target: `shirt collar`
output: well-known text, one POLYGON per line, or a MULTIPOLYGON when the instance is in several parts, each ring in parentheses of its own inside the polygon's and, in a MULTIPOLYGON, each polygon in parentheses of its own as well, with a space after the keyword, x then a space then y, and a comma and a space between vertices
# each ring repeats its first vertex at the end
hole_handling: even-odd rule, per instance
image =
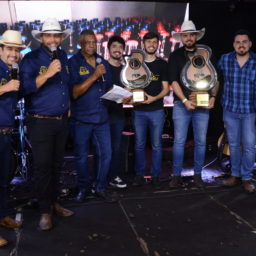
POLYGON ((0 67, 4 69, 5 70, 9 70, 8 66, 0 59, 0 67))

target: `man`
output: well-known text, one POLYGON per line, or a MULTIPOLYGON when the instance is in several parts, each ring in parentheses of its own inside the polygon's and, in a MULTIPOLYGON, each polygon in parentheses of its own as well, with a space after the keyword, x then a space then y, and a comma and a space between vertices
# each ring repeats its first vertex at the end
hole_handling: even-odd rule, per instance
MULTIPOLYGON (((12 65, 17 63, 20 58, 20 50, 25 47, 22 42, 21 34, 17 31, 12 30, 8 30, 3 33, 2 38, 0 41, 0 226, 11 228, 17 228, 21 226, 21 222, 19 222, 7 216, 7 189, 9 177, 11 149, 11 133, 14 122, 14 115, 16 107, 17 101, 17 92, 19 89, 20 83, 16 78, 14 79, 11 77, 12 73, 12 65)), ((7 244, 7 240, 0 236, 0 247, 1 247, 7 244)))
MULTIPOLYGON (((109 172, 110 185, 117 188, 124 188, 128 186, 122 179, 122 175, 120 170, 121 166, 121 157, 120 159, 121 146, 122 132, 124 128, 125 124, 125 114, 123 109, 122 104, 118 104, 114 102, 110 101, 108 104, 108 109, 110 125, 111 140, 112 150, 112 154, 109 172)), ((113 84, 123 87, 120 78, 120 74, 123 67, 121 63, 123 54, 125 47, 125 42, 123 38, 119 36, 112 36, 109 40, 107 45, 109 53, 109 58, 108 62, 109 62, 110 71, 112 75, 113 84)))
POLYGON ((242 183, 245 191, 250 193, 255 192, 255 186, 251 181, 253 168, 255 160, 255 132, 256 92, 256 61, 255 54, 250 51, 252 44, 248 31, 240 30, 235 33, 233 44, 234 50, 235 51, 222 55, 218 63, 219 67, 222 72, 224 80, 224 87, 222 99, 223 113, 223 118, 227 133, 230 150, 232 176, 223 182, 224 185, 229 187, 237 185, 242 183))
POLYGON ((53 209, 59 216, 72 216, 73 212, 62 207, 57 202, 57 193, 59 177, 62 166, 65 148, 65 144, 68 132, 67 114, 69 107, 69 88, 68 86, 69 78, 66 53, 58 48, 64 38, 70 34, 68 30, 62 32, 59 22, 55 19, 47 19, 44 23, 41 31, 35 30, 31 32, 35 39, 41 42, 41 46, 37 49, 27 54, 23 59, 21 65, 21 80, 22 92, 25 96, 25 107, 27 115, 28 134, 32 147, 34 166, 35 188, 36 194, 39 201, 41 216, 39 226, 40 230, 48 230, 52 228, 52 221, 51 214, 53 209))
POLYGON ((183 68, 189 59, 188 60, 188 55, 196 51, 196 42, 202 38, 205 32, 205 29, 196 30, 194 23, 191 21, 184 21, 181 27, 181 32, 173 32, 173 36, 176 40, 181 41, 184 46, 171 53, 168 61, 169 69, 169 81, 173 88, 174 94, 173 120, 174 124, 174 134, 173 157, 173 177, 169 185, 170 188, 175 188, 182 184, 181 175, 184 156, 184 148, 190 122, 192 121, 195 145, 194 158, 194 182, 197 187, 203 188, 204 184, 201 175, 205 157, 206 142, 206 138, 209 116, 209 109, 213 108, 218 87, 216 85, 210 92, 209 106, 205 107, 196 108, 196 104, 189 99, 190 91, 182 84, 180 76, 183 68))
POLYGON ((149 32, 143 36, 143 45, 146 55, 145 62, 152 74, 152 79, 149 85, 145 89, 146 100, 140 104, 134 106, 133 116, 134 120, 135 136, 135 169, 136 175, 132 185, 138 186, 143 184, 144 180, 143 176, 145 167, 145 148, 147 136, 147 130, 149 130, 150 134, 152 150, 152 163, 151 168, 152 184, 155 188, 159 188, 159 176, 161 172, 162 156, 162 135, 165 117, 163 103, 163 97, 169 93, 167 70, 167 63, 156 56, 156 52, 159 46, 159 35, 153 32, 149 32))
POLYGON ((95 34, 89 30, 85 30, 81 32, 79 42, 82 49, 69 60, 69 65, 71 77, 71 87, 73 99, 71 107, 71 118, 74 144, 76 167, 78 175, 78 182, 79 192, 76 198, 77 201, 83 201, 91 190, 92 184, 96 195, 108 201, 113 201, 106 191, 107 178, 111 156, 111 144, 107 108, 104 101, 101 97, 113 84, 107 61, 106 61, 96 53, 96 46, 97 42, 95 34), (89 174, 88 161, 89 145, 91 138, 96 150, 96 160, 97 164, 96 179, 93 184, 89 174))

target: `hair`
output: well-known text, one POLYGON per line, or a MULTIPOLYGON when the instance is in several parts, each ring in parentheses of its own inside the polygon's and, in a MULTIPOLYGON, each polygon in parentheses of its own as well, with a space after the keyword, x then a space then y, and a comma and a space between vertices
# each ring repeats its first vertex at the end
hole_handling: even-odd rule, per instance
POLYGON ((143 38, 143 42, 144 44, 145 40, 156 38, 157 38, 158 42, 160 40, 159 37, 159 35, 157 33, 153 32, 149 32, 145 34, 143 38))
POLYGON ((112 44, 112 43, 117 42, 121 44, 122 44, 123 48, 125 48, 125 42, 123 38, 119 36, 115 35, 111 37, 108 42, 107 47, 109 50, 110 48, 112 44))
POLYGON ((235 41, 236 36, 241 35, 247 35, 250 41, 251 41, 251 36, 249 31, 244 29, 241 29, 239 30, 234 33, 234 37, 233 38, 235 41))
POLYGON ((80 45, 82 44, 84 37, 84 36, 88 35, 95 36, 95 33, 91 30, 86 29, 81 32, 79 37, 79 41, 78 41, 80 45))

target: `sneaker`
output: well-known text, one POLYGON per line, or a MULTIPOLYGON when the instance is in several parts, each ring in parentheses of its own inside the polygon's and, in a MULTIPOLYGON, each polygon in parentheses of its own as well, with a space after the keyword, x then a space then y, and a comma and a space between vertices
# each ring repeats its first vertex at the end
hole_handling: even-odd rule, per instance
POLYGON ((143 176, 141 175, 136 175, 133 181, 132 186, 142 186, 143 185, 145 181, 143 176))
POLYGON ((205 188, 205 184, 202 179, 201 174, 194 174, 194 183, 197 188, 205 188))
POLYGON ((119 188, 126 188, 127 186, 127 185, 120 177, 116 176, 115 178, 111 180, 109 184, 114 187, 119 188))
POLYGON ((169 188, 175 188, 179 187, 183 185, 182 181, 181 176, 173 176, 172 179, 169 184, 169 188))

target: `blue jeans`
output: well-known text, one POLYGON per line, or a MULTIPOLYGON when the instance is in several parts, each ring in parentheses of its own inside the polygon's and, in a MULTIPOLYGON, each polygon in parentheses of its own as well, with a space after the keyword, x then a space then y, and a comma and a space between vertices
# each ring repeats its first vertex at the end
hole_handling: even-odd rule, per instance
POLYGON ((174 104, 173 111, 174 133, 173 158, 173 172, 175 176, 181 175, 183 165, 184 155, 184 148, 186 141, 189 125, 192 120, 193 131, 195 145, 194 158, 194 174, 200 174, 202 170, 205 158, 206 142, 206 138, 208 125, 209 115, 209 110, 201 108, 198 108, 194 110, 187 110, 184 104, 177 100, 174 104))
POLYGON ((109 179, 112 179, 116 177, 117 176, 121 176, 121 169, 120 171, 121 165, 121 159, 120 154, 121 156, 121 151, 122 133, 124 128, 125 122, 123 119, 118 119, 120 120, 116 120, 110 121, 111 144, 112 146, 112 155, 110 164, 109 175, 109 179))
POLYGON ((164 110, 160 110, 152 111, 133 111, 134 117, 133 115, 134 120, 135 134, 135 170, 136 174, 140 175, 144 175, 145 163, 145 148, 147 136, 147 131, 149 128, 152 150, 152 158, 151 173, 154 177, 158 177, 161 173, 162 155, 162 135, 164 123, 164 110))
POLYGON ((223 118, 227 132, 228 140, 230 149, 231 165, 232 176, 240 177, 244 180, 250 180, 252 176, 252 172, 255 160, 255 135, 256 131, 255 126, 255 120, 256 114, 254 113, 245 114, 241 114, 230 112, 224 109, 223 114, 223 118))
POLYGON ((11 145, 10 136, 9 134, 5 135, 4 134, 0 134, 0 219, 6 217, 7 213, 7 189, 9 173, 11 158, 10 160, 11 152, 11 145))
POLYGON ((76 166, 78 177, 78 185, 79 189, 89 190, 92 186, 92 182, 90 178, 90 174, 88 166, 88 157, 90 141, 92 139, 95 147, 97 164, 96 162, 97 169, 96 172, 96 180, 94 181, 95 191, 98 192, 104 192, 106 188, 106 181, 109 169, 110 162, 111 158, 111 145, 109 123, 99 124, 90 124, 82 123, 77 121, 73 121, 71 125, 72 125, 74 144, 76 166))

